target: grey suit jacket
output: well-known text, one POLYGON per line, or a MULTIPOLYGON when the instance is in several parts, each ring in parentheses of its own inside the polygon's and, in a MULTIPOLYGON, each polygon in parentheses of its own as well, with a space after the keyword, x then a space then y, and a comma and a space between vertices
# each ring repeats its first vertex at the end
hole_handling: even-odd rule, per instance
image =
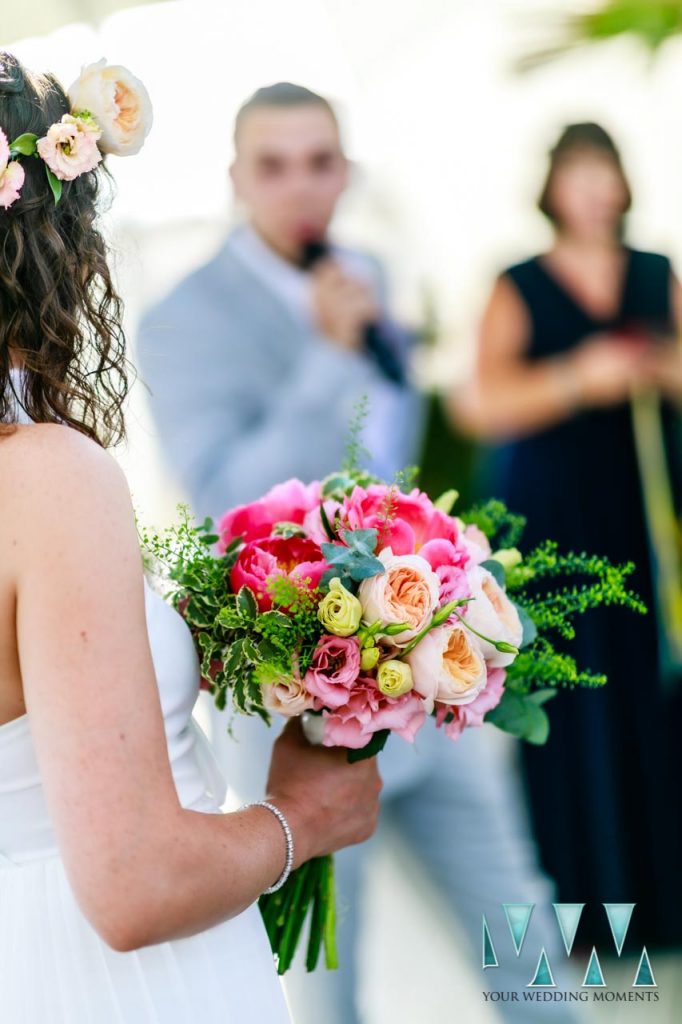
MULTIPOLYGON (((366 354, 347 351, 300 323, 282 300, 231 251, 228 241, 213 259, 183 280, 165 299, 143 316, 136 352, 142 379, 151 390, 150 406, 162 451, 200 519, 209 514, 215 521, 231 506, 256 499, 275 483, 296 475, 305 481, 322 477, 338 467, 343 459, 355 403, 363 394, 380 406, 392 437, 392 451, 386 456, 376 452, 371 469, 390 476, 416 459, 423 405, 413 390, 387 381, 366 354)), ((393 330, 407 349, 406 333, 393 330)))

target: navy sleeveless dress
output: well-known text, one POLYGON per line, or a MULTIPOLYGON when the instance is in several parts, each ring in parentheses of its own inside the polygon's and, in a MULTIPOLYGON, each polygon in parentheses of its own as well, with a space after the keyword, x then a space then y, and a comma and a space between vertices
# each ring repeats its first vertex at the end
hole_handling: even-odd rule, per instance
MULTIPOLYGON (((631 583, 651 610, 645 617, 620 609, 597 609, 580 619, 579 638, 566 646, 583 667, 607 673, 610 682, 602 690, 563 692, 546 706, 552 723, 549 742, 543 749, 523 744, 524 773, 543 865, 557 882, 559 901, 586 903, 584 943, 610 939, 601 902, 635 902, 629 938, 654 946, 682 942, 682 686, 672 693, 662 685, 649 549, 629 403, 618 406, 579 413, 560 424, 497 450, 489 489, 529 519, 522 547, 527 548, 551 536, 563 550, 587 551, 638 565, 631 583)), ((565 352, 596 331, 645 328, 670 334, 673 329, 670 290, 671 266, 666 256, 625 248, 626 268, 619 312, 611 320, 594 319, 536 257, 506 270, 526 306, 533 326, 527 358, 532 361, 565 352)), ((673 489, 679 498, 682 461, 672 408, 663 415, 673 489)))

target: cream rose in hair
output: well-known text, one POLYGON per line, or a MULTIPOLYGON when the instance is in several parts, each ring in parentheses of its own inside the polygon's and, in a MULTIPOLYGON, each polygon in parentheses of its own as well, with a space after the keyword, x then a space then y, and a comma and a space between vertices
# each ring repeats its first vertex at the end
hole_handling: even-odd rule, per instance
MULTIPOLYGON (((469 581, 473 598, 465 608, 464 617, 469 625, 492 640, 506 642, 516 647, 520 646, 523 635, 523 628, 517 610, 495 578, 488 570, 479 565, 469 571, 469 581)), ((485 639, 479 639, 480 647, 487 662, 494 667, 503 667, 513 662, 515 657, 513 653, 501 652, 485 639)))
POLYGON ((391 638, 394 646, 402 647, 415 637, 430 621, 438 605, 440 588, 440 580, 427 561, 419 555, 394 555, 390 547, 382 550, 378 557, 385 567, 385 572, 365 580, 360 584, 358 595, 363 611, 363 621, 370 624, 380 620, 386 624, 406 623, 411 627, 391 638))
POLYGON ((78 113, 86 111, 92 115, 100 126, 102 133, 99 145, 102 152, 122 156, 134 155, 140 150, 151 128, 153 118, 151 101, 144 85, 123 66, 114 65, 108 66, 104 59, 85 67, 68 92, 73 110, 78 113))
POLYGON ((487 668, 479 645, 474 635, 461 624, 438 627, 430 631, 405 658, 411 668, 415 692, 424 698, 425 709, 429 714, 433 709, 434 701, 452 705, 471 704, 487 684, 487 668))

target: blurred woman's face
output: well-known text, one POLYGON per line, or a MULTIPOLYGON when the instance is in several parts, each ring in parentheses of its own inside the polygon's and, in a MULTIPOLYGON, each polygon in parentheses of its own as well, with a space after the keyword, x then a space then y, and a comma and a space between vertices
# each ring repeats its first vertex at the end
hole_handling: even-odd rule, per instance
POLYGON ((587 150, 564 157, 555 169, 548 199, 550 208, 561 230, 572 235, 585 238, 611 236, 615 235, 627 203, 627 190, 621 173, 617 165, 607 154, 587 150))

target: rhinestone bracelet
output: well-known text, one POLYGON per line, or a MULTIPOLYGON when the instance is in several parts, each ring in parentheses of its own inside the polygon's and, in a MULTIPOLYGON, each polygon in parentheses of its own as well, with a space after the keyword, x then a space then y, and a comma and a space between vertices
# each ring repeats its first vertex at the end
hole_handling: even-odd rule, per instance
POLYGON ((294 856, 294 843, 292 831, 286 818, 282 812, 274 805, 267 801, 259 801, 259 802, 244 804, 241 809, 256 806, 261 806, 266 808, 276 816, 280 823, 285 835, 287 847, 285 867, 279 879, 271 886, 263 891, 263 895, 273 893, 282 887, 288 878, 291 872, 294 856))

